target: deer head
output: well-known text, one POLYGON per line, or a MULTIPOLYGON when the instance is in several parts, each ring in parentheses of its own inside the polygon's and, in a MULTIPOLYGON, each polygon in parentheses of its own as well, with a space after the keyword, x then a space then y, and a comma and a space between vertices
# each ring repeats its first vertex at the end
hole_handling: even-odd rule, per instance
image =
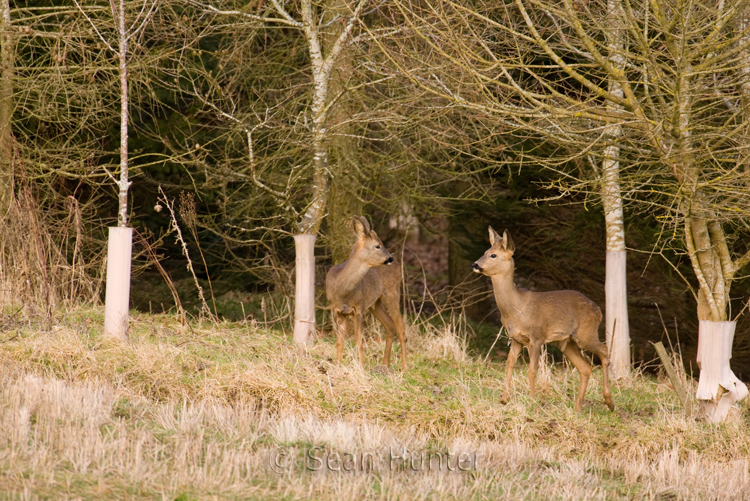
POLYGON ((512 273, 514 269, 514 262, 512 257, 515 250, 514 244, 506 229, 502 237, 491 227, 489 227, 489 234, 491 246, 484 254, 481 258, 472 264, 472 268, 474 272, 483 274, 489 276, 508 273, 512 273))
POLYGON ((368 222, 364 217, 358 216, 353 216, 352 221, 357 240, 350 255, 350 259, 356 256, 357 259, 371 266, 390 265, 394 262, 392 255, 388 252, 375 231, 371 230, 368 222))

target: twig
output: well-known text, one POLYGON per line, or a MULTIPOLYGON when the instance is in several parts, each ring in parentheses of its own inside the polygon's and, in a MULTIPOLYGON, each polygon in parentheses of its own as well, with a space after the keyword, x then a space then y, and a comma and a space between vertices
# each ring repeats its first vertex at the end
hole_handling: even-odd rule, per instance
POLYGON ((215 300, 215 297, 208 267, 199 240, 197 230, 197 221, 195 203, 193 193, 180 192, 180 207, 179 211, 181 216, 191 233, 194 239, 203 262, 209 286, 210 293, 212 301, 214 315, 218 318, 218 313, 215 300))
POLYGON ((486 363, 488 358, 496 344, 499 339, 500 336, 504 329, 504 325, 503 327, 502 325, 496 337, 487 354, 483 362, 484 363, 486 363))
POLYGON ((737 322, 738 318, 742 315, 747 308, 750 307, 750 299, 748 299, 748 300, 740 311, 735 317, 732 321, 737 322))
POLYGON ((156 268, 164 279, 173 297, 180 319, 181 325, 186 325, 187 321, 186 314, 179 297, 178 292, 171 278, 159 261, 152 245, 147 241, 146 237, 135 229, 134 230, 136 235, 139 239, 138 241, 144 248, 151 262, 155 264, 156 268))
POLYGON ((207 303, 201 286, 198 280, 193 267, 192 262, 189 256, 188 248, 176 219, 176 215, 174 211, 174 202, 170 202, 160 185, 158 189, 161 196, 158 200, 164 204, 170 212, 172 228, 176 231, 177 242, 181 244, 183 254, 184 254, 187 260, 187 268, 194 280, 202 305, 201 312, 207 315, 214 323, 216 320, 207 303))

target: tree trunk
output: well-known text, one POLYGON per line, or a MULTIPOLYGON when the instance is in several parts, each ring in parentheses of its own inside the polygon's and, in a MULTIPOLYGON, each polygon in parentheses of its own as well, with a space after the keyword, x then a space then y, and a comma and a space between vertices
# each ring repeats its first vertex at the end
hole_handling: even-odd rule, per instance
POLYGON ((317 115, 313 123, 313 147, 314 155, 313 162, 314 170, 312 190, 312 200, 299 224, 299 232, 295 236, 295 271, 296 275, 295 296, 295 318, 293 338, 294 342, 300 344, 312 343, 315 330, 314 306, 315 302, 315 276, 314 243, 325 213, 328 190, 328 169, 326 140, 327 131, 323 122, 323 106, 328 85, 320 85, 316 83, 316 96, 314 100, 313 113, 317 115))
POLYGON ((723 227, 698 188, 698 168, 693 161, 690 129, 691 123, 691 109, 689 68, 684 68, 680 80, 678 100, 679 110, 677 135, 678 167, 677 176, 682 186, 681 192, 686 246, 690 260, 698 281, 697 308, 699 331, 697 361, 701 371, 696 397, 700 402, 704 417, 711 422, 723 422, 732 406, 748 395, 747 387, 737 379, 730 369, 730 362, 735 323, 728 320, 730 289, 737 267, 731 258, 723 227))
MULTIPOLYGON (((605 216, 606 238, 605 317, 606 342, 609 350, 611 375, 615 379, 628 378, 630 374, 630 339, 627 301, 626 256, 622 198, 620 185, 619 164, 620 149, 617 143, 622 133, 621 124, 613 124, 607 128, 606 137, 608 144, 604 151, 604 158, 602 162, 602 198, 605 216)), ((623 15, 620 0, 608 0, 608 16, 611 21, 607 34, 610 57, 614 67, 620 69, 624 68, 623 44, 618 25, 623 15)), ((614 95, 622 99, 624 93, 620 83, 610 76, 609 91, 614 95)))
POLYGON ((328 137, 326 125, 326 103, 328 96, 328 79, 329 73, 325 71, 325 62, 322 56, 320 39, 310 0, 304 0, 301 5, 301 9, 305 32, 311 57, 313 78, 312 127, 313 173, 310 202, 298 225, 298 231, 295 235, 295 271, 296 275, 295 296, 295 315, 293 341, 298 344, 307 344, 312 342, 315 329, 314 305, 315 301, 315 283, 314 242, 324 216, 328 194, 328 154, 326 141, 328 137))
POLYGON ((720 223, 712 220, 716 216, 708 209, 704 208, 700 200, 691 204, 690 213, 686 216, 685 229, 686 242, 692 265, 698 280, 699 287, 698 294, 697 314, 699 320, 722 321, 728 321, 729 290, 733 276, 732 267, 723 230, 720 223), (727 268, 723 265, 722 251, 726 254, 727 268))
MULTIPOLYGON (((603 185, 603 202, 605 214, 606 239, 605 313, 606 340, 610 357, 610 366, 612 377, 616 379, 628 378, 630 374, 630 342, 627 300, 626 259, 622 203, 619 184, 619 162, 609 156, 620 152, 605 151, 605 159, 602 164, 604 180, 603 185)), ((616 146, 606 150, 617 150, 616 146)))
POLYGON ((303 268, 295 273, 299 280, 302 276, 308 277, 296 287, 295 310, 295 325, 293 338, 296 343, 310 343, 315 329, 314 306, 314 252, 307 249, 314 247, 314 239, 317 234, 326 211, 329 194, 329 172, 328 151, 332 134, 328 128, 328 107, 332 69, 340 60, 346 42, 362 5, 358 5, 353 14, 353 18, 344 28, 331 47, 326 47, 325 58, 323 52, 323 43, 318 29, 319 23, 314 14, 311 0, 301 0, 300 9, 311 61, 313 82, 312 117, 313 172, 311 200, 298 225, 298 231, 295 237, 295 248, 297 252, 295 266, 303 268), (312 239, 296 238, 300 235, 309 235, 312 239), (304 239, 313 241, 299 246, 304 239), (311 303, 313 308, 311 317, 308 308, 311 303), (301 304, 298 310, 297 303, 301 304))
POLYGON ((728 321, 729 291, 734 274, 734 265, 730 256, 724 231, 715 213, 709 206, 703 195, 696 187, 698 183, 698 167, 693 163, 690 129, 690 104, 687 96, 689 81, 684 75, 679 89, 684 89, 684 94, 679 96, 680 108, 678 138, 678 179, 681 183, 680 204, 684 219, 684 228, 686 248, 699 286, 697 297, 697 314, 699 320, 728 321))
POLYGON ((13 83, 15 74, 14 59, 15 53, 13 31, 11 23, 11 14, 9 0, 0 0, 0 62, 2 74, 0 76, 0 218, 4 218, 9 208, 13 193, 13 152, 12 119, 14 103, 13 96, 13 83))
POLYGON ((128 178, 128 104, 127 37, 124 0, 119 1, 119 12, 113 7, 112 12, 119 36, 119 74, 121 90, 120 165, 118 220, 118 227, 109 229, 107 278, 105 302, 105 333, 117 336, 124 341, 128 341, 128 318, 132 248, 132 228, 127 228, 128 204, 128 189, 130 185, 128 178))
POLYGON ((120 168, 118 226, 123 227, 127 227, 128 193, 130 183, 128 179, 128 133, 129 121, 128 108, 129 104, 128 91, 127 43, 127 34, 125 20, 125 9, 124 0, 120 0, 119 5, 119 11, 116 18, 118 24, 119 40, 119 72, 121 88, 121 118, 120 135, 121 139, 120 152, 120 168))
POLYGON ((607 250, 606 256, 605 300, 606 316, 606 338, 609 355, 610 371, 611 377, 617 379, 628 378, 630 374, 630 342, 627 303, 626 270, 626 251, 611 251, 607 250))

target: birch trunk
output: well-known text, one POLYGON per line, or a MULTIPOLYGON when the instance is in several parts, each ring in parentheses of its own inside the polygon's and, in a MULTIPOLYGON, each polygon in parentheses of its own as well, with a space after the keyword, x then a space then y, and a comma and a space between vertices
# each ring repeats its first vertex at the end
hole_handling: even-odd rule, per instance
POLYGON ((293 336, 293 341, 298 344, 310 344, 314 341, 315 321, 315 275, 314 248, 316 236, 309 234, 299 234, 294 236, 296 253, 295 264, 295 320, 293 336))
POLYGON ((120 151, 119 207, 118 216, 118 226, 123 227, 127 227, 128 193, 130 183, 128 179, 128 133, 129 121, 128 108, 129 104, 128 89, 127 44, 128 42, 125 19, 125 9, 124 0, 120 0, 116 21, 118 23, 119 41, 119 72, 121 91, 121 117, 120 136, 121 140, 120 151))
MULTIPOLYGON (((602 165, 602 198, 605 216, 606 240, 605 314, 606 343, 608 347, 611 376, 616 379, 628 378, 630 374, 630 341, 627 300, 626 263, 626 255, 622 199, 620 183, 619 164, 620 149, 617 143, 622 133, 621 124, 612 124, 606 131, 608 145, 605 149, 602 165)), ((623 16, 620 0, 609 0, 608 4, 609 30, 607 34, 610 57, 614 67, 621 71, 624 66, 623 45, 622 36, 619 30, 619 23, 623 16)), ((609 91, 618 98, 622 98, 624 93, 620 83, 610 76, 609 91)), ((615 106, 618 110, 623 107, 615 106)))
POLYGON ((684 220, 685 241, 691 263, 699 285, 697 311, 699 320, 724 321, 728 320, 729 290, 734 273, 725 235, 722 227, 699 188, 699 166, 695 165, 692 154, 691 117, 692 102, 690 74, 693 70, 689 66, 680 69, 678 92, 678 121, 676 129, 677 147, 676 175, 681 184, 680 195, 680 205, 684 220))
POLYGON ((700 401, 703 415, 709 422, 723 422, 733 404, 747 396, 748 390, 731 371, 730 362, 735 323, 728 321, 729 293, 734 274, 740 266, 731 259, 724 229, 703 195, 698 189, 698 168, 693 161, 690 129, 691 121, 691 82, 686 75, 690 74, 690 68, 685 68, 680 79, 678 99, 679 119, 677 134, 678 140, 678 177, 682 185, 682 206, 685 219, 684 227, 686 245, 692 266, 698 280, 697 311, 699 322, 699 333, 697 361, 701 371, 696 397, 700 401))
MULTIPOLYGON (((325 56, 323 52, 322 42, 311 0, 302 0, 300 7, 303 28, 307 42, 311 61, 313 81, 312 126, 313 172, 310 203, 297 226, 297 236, 295 236, 296 267, 301 267, 296 273, 297 280, 306 281, 294 287, 302 295, 295 298, 295 307, 294 342, 304 344, 311 342, 315 327, 314 315, 297 317, 297 303, 304 305, 312 304, 314 309, 314 253, 306 248, 307 244, 302 244, 306 239, 296 237, 300 235, 316 236, 326 212, 329 189, 329 175, 328 152, 331 136, 328 126, 328 119, 331 76, 334 66, 338 63, 355 23, 364 4, 364 0, 359 2, 339 35, 330 47, 326 47, 325 56), (310 273, 302 270, 313 270, 310 273)), ((303 310, 300 306, 300 316, 303 310)))
POLYGON ((0 218, 4 218, 10 205, 13 194, 13 152, 12 119, 14 103, 13 98, 13 83, 15 75, 15 64, 14 57, 15 53, 13 31, 11 23, 11 14, 9 0, 0 0, 0 62, 2 74, 0 76, 0 218))
POLYGON ((304 0, 301 5, 301 12, 312 65, 313 80, 312 127, 313 173, 311 195, 311 200, 298 225, 298 232, 295 236, 295 314, 293 339, 296 344, 307 344, 312 342, 315 329, 314 304, 315 297, 314 280, 314 241, 325 213, 328 190, 328 161, 326 115, 330 69, 323 57, 320 38, 310 0, 304 0))
POLYGON ((128 189, 130 185, 128 178, 128 82, 127 49, 128 33, 126 29, 124 0, 119 1, 119 11, 113 6, 112 12, 116 23, 119 37, 119 74, 121 91, 120 164, 118 219, 118 228, 110 228, 108 244, 108 261, 105 303, 105 333, 116 336, 124 341, 128 341, 128 317, 132 244, 132 228, 127 228, 128 204, 128 189))
POLYGON ((325 213, 328 190, 328 171, 327 130, 325 124, 325 106, 328 87, 327 76, 323 79, 319 71, 315 72, 315 93, 312 110, 314 115, 313 126, 313 169, 312 199, 298 226, 299 233, 295 235, 295 273, 296 277, 295 294, 295 317, 293 339, 296 344, 308 344, 312 342, 315 330, 314 304, 315 300, 315 276, 314 243, 325 213))

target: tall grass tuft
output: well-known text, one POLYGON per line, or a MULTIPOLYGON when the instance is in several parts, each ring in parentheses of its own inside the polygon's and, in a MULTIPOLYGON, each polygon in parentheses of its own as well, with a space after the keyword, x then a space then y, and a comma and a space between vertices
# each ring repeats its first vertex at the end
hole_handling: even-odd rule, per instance
POLYGON ((0 302, 6 310, 15 311, 14 318, 20 313, 27 319, 40 317, 49 320, 54 312, 61 307, 97 302, 101 289, 101 270, 104 264, 101 248, 92 236, 90 227, 84 228, 83 220, 87 217, 89 206, 82 207, 75 197, 69 196, 60 204, 51 203, 43 207, 30 183, 18 178, 16 190, 10 201, 7 213, 0 215, 0 290, 0 302))

